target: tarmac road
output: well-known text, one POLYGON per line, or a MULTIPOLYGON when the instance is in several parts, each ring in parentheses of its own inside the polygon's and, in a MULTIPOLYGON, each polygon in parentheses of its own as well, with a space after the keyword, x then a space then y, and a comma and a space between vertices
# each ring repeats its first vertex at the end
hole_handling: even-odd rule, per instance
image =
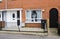
POLYGON ((40 36, 32 35, 28 35, 16 34, 1 34, 0 32, 0 39, 60 39, 60 36, 40 36))

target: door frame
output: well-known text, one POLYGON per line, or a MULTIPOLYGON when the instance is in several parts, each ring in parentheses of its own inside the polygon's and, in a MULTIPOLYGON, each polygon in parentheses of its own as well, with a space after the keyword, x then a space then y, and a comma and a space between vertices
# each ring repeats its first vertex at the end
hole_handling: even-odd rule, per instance
MULTIPOLYGON (((58 17, 58 9, 57 8, 51 8, 49 12, 49 26, 50 28, 53 28, 53 27, 50 26, 50 18, 52 17, 50 15, 51 13, 50 12, 52 11, 52 9, 55 9, 57 13, 57 17, 58 17)), ((58 19, 57 19, 57 22, 58 22, 58 19)), ((58 26, 56 28, 58 28, 58 26)), ((58 25, 58 24, 57 25, 58 25)), ((55 28, 55 27, 54 28, 55 28)))

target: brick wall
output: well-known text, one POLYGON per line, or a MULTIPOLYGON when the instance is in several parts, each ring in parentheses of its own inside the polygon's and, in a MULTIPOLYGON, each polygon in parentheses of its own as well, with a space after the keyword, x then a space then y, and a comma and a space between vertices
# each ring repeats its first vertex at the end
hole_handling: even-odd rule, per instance
POLYGON ((39 23, 27 23, 26 22, 25 27, 33 28, 31 27, 36 28, 40 28, 41 26, 41 24, 39 23))
MULTIPOLYGON (((30 9, 41 9, 44 10, 42 9, 46 10, 42 12, 44 20, 45 19, 49 19, 49 12, 51 8, 55 8, 58 9, 59 13, 58 14, 59 18, 58 19, 60 22, 60 3, 59 5, 60 1, 60 0, 8 0, 8 2, 6 3, 8 3, 7 7, 8 9, 13 8, 13 9, 16 8, 23 8, 22 13, 23 11, 22 16, 22 20, 24 23, 26 18, 25 17, 25 10, 30 9)), ((1 2, 0 5, 0 9, 5 9, 5 3, 6 5, 5 0, 1 2)))

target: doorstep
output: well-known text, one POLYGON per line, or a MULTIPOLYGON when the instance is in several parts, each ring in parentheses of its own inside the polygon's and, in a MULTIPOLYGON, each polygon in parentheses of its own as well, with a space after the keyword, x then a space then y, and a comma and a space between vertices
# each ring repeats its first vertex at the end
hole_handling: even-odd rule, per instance
POLYGON ((58 36, 57 29, 58 28, 49 28, 49 35, 54 36, 58 36))
MULTIPOLYGON (((42 32, 44 31, 44 29, 38 28, 30 28, 24 27, 26 28, 20 28, 20 31, 34 31, 34 32, 36 31, 39 32, 37 31, 42 32)), ((10 31, 8 30, 14 31, 18 31, 19 30, 18 27, 12 28, 8 27, 10 28, 5 28, 1 30, 7 30, 10 31)))
POLYGON ((48 34, 49 33, 45 33, 35 32, 26 32, 20 31, 22 32, 14 31, 0 31, 0 34, 17 34, 28 35, 32 35, 43 36, 47 36, 48 34))

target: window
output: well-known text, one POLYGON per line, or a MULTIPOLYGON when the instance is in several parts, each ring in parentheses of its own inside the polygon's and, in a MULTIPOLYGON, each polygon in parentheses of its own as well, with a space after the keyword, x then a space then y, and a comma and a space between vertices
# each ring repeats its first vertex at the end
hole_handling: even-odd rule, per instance
POLYGON ((33 11, 32 12, 31 17, 33 22, 35 20, 36 21, 38 20, 33 18, 37 18, 37 14, 35 10, 33 11))
POLYGON ((15 14, 13 12, 12 17, 15 18, 15 14))
POLYGON ((17 18, 20 18, 20 11, 17 11, 17 18))
POLYGON ((5 21, 6 17, 5 19, 7 11, 2 11, 2 20, 5 21))
POLYGON ((1 15, 0 13, 0 17, 1 19, 1 15))
POLYGON ((42 16, 42 11, 40 10, 27 10, 26 13, 26 22, 41 22, 42 16))

